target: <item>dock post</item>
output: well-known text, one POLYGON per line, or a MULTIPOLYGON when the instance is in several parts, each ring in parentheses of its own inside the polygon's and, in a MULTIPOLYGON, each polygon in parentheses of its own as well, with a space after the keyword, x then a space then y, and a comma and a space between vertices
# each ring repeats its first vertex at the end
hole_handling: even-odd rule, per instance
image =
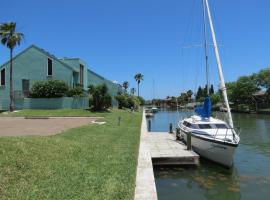
POLYGON ((148 120, 148 132, 151 132, 151 120, 148 120))
POLYGON ((176 140, 180 140, 180 128, 176 128, 176 140))
POLYGON ((188 132, 187 135, 187 150, 192 150, 191 141, 191 132, 188 132))
POLYGON ((169 125, 169 133, 173 133, 173 126, 171 122, 169 125))

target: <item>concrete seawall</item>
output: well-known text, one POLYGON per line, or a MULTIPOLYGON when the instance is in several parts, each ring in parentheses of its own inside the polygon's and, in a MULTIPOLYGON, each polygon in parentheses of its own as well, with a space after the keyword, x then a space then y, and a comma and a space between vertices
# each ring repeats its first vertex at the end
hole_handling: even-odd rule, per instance
POLYGON ((199 155, 191 150, 187 150, 187 148, 185 144, 179 141, 176 141, 175 135, 164 132, 148 132, 147 121, 145 115, 145 110, 143 113, 141 128, 141 134, 139 152, 137 170, 136 182, 135 195, 134 200, 157 200, 157 194, 153 169, 153 165, 165 165, 169 166, 182 165, 199 165, 199 155))

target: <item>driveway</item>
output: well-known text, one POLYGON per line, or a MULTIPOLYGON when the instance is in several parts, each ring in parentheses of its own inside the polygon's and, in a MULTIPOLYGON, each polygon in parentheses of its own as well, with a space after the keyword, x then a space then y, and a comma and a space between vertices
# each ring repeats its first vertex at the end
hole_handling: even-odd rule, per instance
POLYGON ((91 124, 96 120, 101 118, 89 117, 57 117, 47 118, 39 119, 41 118, 33 119, 26 119, 23 117, 0 117, 0 136, 11 136, 34 135, 39 135, 44 136, 53 135, 61 132, 71 128, 79 127, 84 125, 91 124))

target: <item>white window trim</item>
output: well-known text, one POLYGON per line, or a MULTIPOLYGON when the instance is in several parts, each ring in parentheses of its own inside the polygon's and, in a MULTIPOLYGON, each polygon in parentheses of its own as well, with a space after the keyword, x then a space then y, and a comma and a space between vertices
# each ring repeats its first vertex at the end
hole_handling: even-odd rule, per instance
POLYGON ((52 63, 53 60, 52 59, 48 57, 47 60, 47 76, 50 77, 53 75, 53 62, 52 63), (52 64, 52 74, 50 76, 49 74, 49 70, 48 66, 49 68, 48 64, 48 60, 51 60, 52 64))
POLYGON ((4 87, 6 84, 6 68, 4 68, 0 70, 0 86, 4 87), (2 70, 5 70, 5 81, 4 85, 2 85, 1 81, 2 83, 1 76, 2 70))

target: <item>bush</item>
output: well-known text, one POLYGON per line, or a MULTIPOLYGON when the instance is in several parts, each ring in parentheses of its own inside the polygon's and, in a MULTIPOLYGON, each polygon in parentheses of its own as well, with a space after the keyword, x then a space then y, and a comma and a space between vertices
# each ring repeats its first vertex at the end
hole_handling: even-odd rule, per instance
POLYGON ((126 94, 120 94, 115 97, 118 102, 118 108, 120 109, 127 108, 132 109, 130 108, 137 109, 138 109, 140 105, 140 101, 139 98, 133 95, 129 95, 125 93, 126 94))
POLYGON ((129 107, 128 106, 128 99, 126 94, 118 94, 115 98, 118 102, 118 108, 121 109, 129 107))
POLYGON ((140 105, 140 101, 139 98, 133 95, 129 95, 128 98, 128 108, 132 108, 136 110, 138 109, 140 105))
POLYGON ((109 95, 107 86, 105 85, 107 84, 102 84, 97 86, 91 85, 87 88, 89 88, 89 92, 91 96, 89 100, 89 104, 92 105, 92 109, 95 110, 105 110, 111 107, 112 97, 109 95))
POLYGON ((73 88, 69 89, 68 93, 67 91, 67 96, 70 97, 81 97, 85 96, 84 93, 83 87, 81 86, 76 86, 73 88))
POLYGON ((139 99, 140 103, 141 106, 145 105, 145 99, 143 97, 139 96, 137 98, 139 99))
POLYGON ((64 81, 58 80, 47 80, 45 81, 38 81, 34 83, 31 89, 30 93, 30 97, 35 98, 54 98, 66 96, 67 91, 68 93, 69 87, 64 81))

